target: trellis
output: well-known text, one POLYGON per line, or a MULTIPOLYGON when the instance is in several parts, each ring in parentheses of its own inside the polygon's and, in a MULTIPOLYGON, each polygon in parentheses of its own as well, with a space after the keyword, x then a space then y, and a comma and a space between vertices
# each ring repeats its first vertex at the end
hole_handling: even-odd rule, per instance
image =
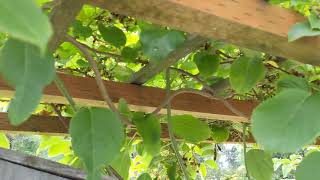
MULTIPOLYGON (((167 68, 196 49, 209 38, 222 40, 240 46, 268 53, 277 56, 296 60, 305 63, 319 65, 320 52, 314 49, 320 49, 320 39, 316 37, 305 38, 289 43, 286 38, 290 27, 297 22, 303 21, 304 17, 294 12, 276 6, 272 6, 261 0, 232 0, 228 1, 220 0, 149 0, 146 4, 146 0, 68 0, 59 2, 54 8, 50 17, 55 33, 49 44, 51 50, 56 49, 65 39, 65 35, 70 25, 80 10, 83 4, 89 4, 121 14, 130 16, 164 26, 167 26, 190 33, 188 39, 177 49, 158 65, 150 63, 134 74, 128 83, 104 81, 105 86, 109 92, 113 102, 118 102, 119 98, 125 98, 133 110, 137 111, 150 112, 160 105, 165 98, 165 91, 161 89, 142 86, 141 85, 158 73, 167 68)), ((239 116, 230 110, 223 102, 198 95, 185 93, 176 96, 172 102, 172 109, 174 114, 191 114, 197 117, 213 120, 226 120, 234 122, 243 122, 250 123, 248 118, 258 102, 229 100, 227 102, 245 114, 246 117, 239 116)), ((64 81, 69 92, 78 104, 92 106, 106 106, 93 79, 60 74, 60 78, 64 81)), ((32 116, 27 123, 15 128, 9 124, 5 113, 0 113, 0 129, 6 131, 14 131, 36 133, 63 134, 67 132, 57 117, 50 117, 32 116)), ((45 89, 42 101, 48 103, 67 104, 66 100, 60 93, 55 85, 51 84, 45 89)), ((14 90, 0 78, 0 91, 1 97, 11 98, 14 90)), ((232 136, 229 141, 240 141, 232 136)), ((168 138, 166 131, 162 138, 168 138)), ((255 141, 249 138, 250 143, 255 141)))

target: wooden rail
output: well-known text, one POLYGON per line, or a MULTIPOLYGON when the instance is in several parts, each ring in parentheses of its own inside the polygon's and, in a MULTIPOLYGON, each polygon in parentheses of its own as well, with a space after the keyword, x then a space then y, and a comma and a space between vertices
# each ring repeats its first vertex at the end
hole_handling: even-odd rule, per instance
MULTIPOLYGON (((233 113, 219 101, 211 99, 195 94, 180 94, 173 99, 172 104, 173 114, 190 114, 202 118, 217 120, 227 120, 235 122, 248 122, 248 119, 238 116, 233 113)), ((128 103, 133 111, 151 112, 162 103, 166 96, 165 91, 159 88, 147 87, 125 83, 108 81, 103 81, 112 99, 116 104, 120 98, 124 98, 128 103)), ((87 106, 107 107, 101 96, 95 81, 93 78, 85 77, 79 77, 63 74, 59 74, 60 78, 64 81, 65 85, 69 92, 76 102, 77 104, 87 106)), ((42 101, 47 103, 66 104, 68 103, 65 98, 61 94, 55 85, 51 83, 44 91, 42 101)), ((228 100, 229 103, 235 106, 235 107, 246 115, 250 116, 257 103, 249 101, 228 100)), ((14 93, 13 89, 0 77, 0 97, 5 98, 11 98, 14 93)), ((166 113, 165 108, 160 113, 166 113)))
MULTIPOLYGON (((26 122, 19 126, 12 126, 9 122, 9 120, 7 116, 7 113, 0 113, 0 131, 2 131, 8 133, 13 133, 34 134, 57 135, 59 136, 68 134, 69 124, 70 119, 69 118, 65 118, 62 120, 55 116, 31 116, 26 122), (67 127, 64 126, 67 125, 67 127)), ((227 142, 234 143, 238 143, 242 141, 242 136, 238 133, 233 132, 227 142)), ((167 126, 166 124, 161 124, 162 129, 161 133, 161 137, 164 141, 169 139, 169 135, 168 131, 167 126)), ((133 129, 129 129, 131 130, 127 130, 128 134, 127 133, 128 137, 133 137, 133 135, 137 132, 133 129)), ((251 136, 252 137, 248 138, 248 142, 253 143, 254 141, 253 137, 251 136)))
POLYGON ((222 40, 240 46, 272 54, 273 55, 297 60, 306 63, 320 65, 320 37, 304 38, 288 44, 287 35, 290 28, 297 22, 305 20, 304 17, 292 11, 279 7, 270 5, 264 0, 148 0, 147 4, 145 0, 135 0, 134 2, 130 0, 86 0, 86 3, 106 9, 121 14, 130 16, 157 24, 174 28, 187 32, 200 35, 211 39, 222 40))

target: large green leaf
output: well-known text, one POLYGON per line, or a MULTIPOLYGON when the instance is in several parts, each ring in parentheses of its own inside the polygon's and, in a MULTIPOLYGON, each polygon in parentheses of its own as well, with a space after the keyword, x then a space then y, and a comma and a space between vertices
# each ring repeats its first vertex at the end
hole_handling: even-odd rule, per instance
POLYGON ((15 87, 16 91, 13 99, 10 104, 9 109, 9 117, 11 124, 18 125, 25 121, 35 109, 39 103, 42 93, 43 88, 47 85, 54 79, 55 73, 54 62, 52 58, 48 55, 43 56, 38 48, 28 43, 16 40, 11 39, 6 42, 1 52, 0 59, 0 71, 3 77, 11 86, 15 87))
POLYGON ((319 19, 318 14, 313 11, 312 11, 310 15, 308 16, 308 20, 310 25, 312 29, 319 30, 320 30, 320 17, 319 19))
POLYGON ((119 48, 125 45, 126 43, 126 37, 123 31, 117 27, 115 26, 109 26, 105 27, 104 25, 100 24, 99 24, 98 28, 104 40, 114 46, 119 48))
POLYGON ((124 150, 111 162, 111 166, 117 171, 124 180, 127 180, 129 176, 129 170, 131 165, 131 161, 129 151, 125 149, 126 150, 124 150))
POLYGON ((142 46, 142 50, 144 54, 153 60, 159 61, 165 59, 169 54, 171 52, 184 42, 185 38, 184 34, 181 32, 176 31, 172 30, 158 29, 146 29, 148 30, 143 30, 140 35, 140 41, 142 46))
POLYGON ((135 60, 138 55, 138 48, 124 47, 121 52, 121 55, 125 61, 126 62, 135 62, 135 60))
POLYGON ((120 98, 118 102, 118 110, 122 115, 128 117, 126 118, 132 119, 133 115, 129 108, 127 103, 125 99, 121 98, 120 98))
POLYGON ((208 139, 210 136, 210 129, 207 123, 196 118, 190 115, 175 115, 177 116, 172 116, 172 125, 174 134, 181 138, 185 138, 184 139, 193 143, 197 143, 204 140, 208 139))
POLYGON ((5 134, 4 133, 0 133, 0 147, 3 148, 9 149, 10 148, 10 144, 5 134))
POLYGON ((101 178, 100 172, 103 166, 108 164, 112 162, 112 160, 120 154, 120 150, 122 146, 124 138, 124 129, 122 124, 119 118, 115 113, 108 109, 98 108, 84 108, 80 109, 72 119, 70 125, 70 134, 72 138, 72 146, 75 153, 78 156, 83 160, 86 166, 88 173, 88 179, 96 180, 101 178))
POLYGON ((175 162, 173 163, 168 165, 167 170, 167 175, 169 179, 170 180, 174 180, 176 179, 177 163, 175 162))
POLYGON ((161 133, 161 126, 159 120, 154 116, 150 115, 146 115, 146 116, 142 113, 135 113, 134 118, 133 116, 133 121, 137 128, 137 131, 141 137, 142 137, 144 146, 144 150, 151 155, 155 155, 159 154, 161 145, 161 139, 160 141, 161 133))
POLYGON ((218 127, 215 126, 211 127, 211 136, 215 143, 221 143, 227 141, 229 137, 229 130, 225 127, 218 127))
POLYGON ((219 56, 210 54, 208 53, 203 52, 199 52, 194 55, 193 59, 198 68, 201 75, 205 77, 212 76, 217 70, 219 66, 220 62, 219 56))
POLYGON ((232 64, 231 68, 230 77, 230 81, 232 88, 236 90, 239 93, 245 93, 251 90, 256 84, 257 83, 264 78, 265 74, 265 68, 261 59, 261 58, 257 57, 257 56, 249 58, 245 56, 242 56, 232 64))
POLYGON ((248 171, 250 176, 257 180, 270 180, 272 179, 273 169, 273 163, 271 155, 267 153, 262 150, 256 149, 252 149, 247 152, 246 153, 246 160, 245 158, 246 163, 246 167, 248 171))
POLYGON ((140 175, 137 179, 138 180, 152 180, 151 176, 147 173, 144 173, 140 175))
POLYGON ((309 36, 316 36, 320 35, 320 30, 313 30, 310 26, 309 22, 307 21, 303 22, 300 22, 296 24, 292 27, 288 33, 288 38, 289 42, 294 41, 302 37, 309 36))
POLYGON ((8 33, 11 37, 25 41, 33 44, 39 47, 43 53, 45 50, 50 37, 52 35, 52 31, 50 23, 47 16, 41 12, 41 9, 36 5, 34 1, 24 0, 23 1, 19 0, 0 0, 0 31, 8 33))
POLYGON ((307 80, 303 78, 294 76, 292 75, 288 75, 290 76, 285 76, 281 78, 281 79, 277 81, 277 87, 278 91, 281 91, 287 89, 293 89, 291 88, 298 89, 308 91, 312 90, 311 89, 309 84, 307 80))
POLYGON ((306 91, 295 89, 287 89, 289 90, 284 90, 274 97, 260 104, 254 111, 252 117, 252 132, 257 142, 263 146, 266 150, 278 152, 293 152, 312 142, 319 134, 320 130, 320 120, 319 122, 320 112, 318 108, 320 105, 320 93, 312 95, 306 91))
POLYGON ((320 160, 320 152, 313 152, 306 156, 297 168, 296 173, 296 180, 319 180, 320 178, 320 168, 319 164, 320 160))

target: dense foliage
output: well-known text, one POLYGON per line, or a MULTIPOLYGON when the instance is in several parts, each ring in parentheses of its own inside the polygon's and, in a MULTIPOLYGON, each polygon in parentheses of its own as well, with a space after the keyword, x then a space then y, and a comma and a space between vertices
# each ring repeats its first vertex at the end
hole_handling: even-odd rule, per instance
MULTIPOLYGON (((319 152, 314 149, 305 157, 303 148, 315 142, 320 132, 319 110, 320 71, 319 67, 306 64, 239 47, 219 41, 209 40, 200 47, 148 81, 144 85, 168 89, 166 95, 170 96, 170 90, 189 88, 223 101, 229 98, 240 100, 252 100, 260 102, 251 118, 252 124, 239 124, 201 119, 188 115, 171 115, 170 101, 166 104, 167 114, 162 116, 155 112, 150 114, 131 111, 124 99, 120 99, 117 107, 109 100, 106 92, 100 87, 108 108, 84 107, 74 103, 55 72, 61 72, 78 76, 95 77, 99 83, 102 79, 128 83, 132 75, 143 67, 152 64, 158 65, 164 62, 169 55, 184 44, 191 35, 166 27, 162 27, 94 7, 85 5, 70 28, 64 43, 54 50, 47 45, 52 35, 52 27, 47 16, 53 7, 46 8, 42 11, 40 7, 49 6, 50 2, 42 0, 30 1, 2 0, 0 4, 0 44, 1 48, 0 61, 0 74, 15 90, 15 95, 8 105, 8 99, 2 99, 1 109, 8 112, 11 125, 19 125, 27 120, 32 114, 55 115, 62 117, 72 117, 69 131, 71 137, 51 137, 43 136, 36 154, 43 157, 49 157, 62 163, 86 169, 89 179, 100 180, 103 173, 125 179, 132 177, 139 179, 163 178, 174 179, 187 179, 206 178, 209 171, 218 174, 217 155, 221 150, 220 144, 235 136, 241 136, 243 143, 243 157, 246 173, 239 174, 244 178, 263 180, 279 177, 277 171, 280 166, 285 167, 281 178, 291 176, 290 172, 298 165, 295 176, 299 180, 319 179, 319 152), (39 104, 43 88, 54 81, 69 101, 69 105, 39 104), (167 123, 170 141, 161 139, 162 124, 167 123), (246 140, 252 134, 259 145, 247 147, 246 140), (273 157, 296 152, 285 160, 271 159, 273 157), (138 132, 128 137, 125 134, 134 129, 138 132), (303 151, 303 156, 298 152, 303 151)), ((307 21, 296 24, 288 33, 288 41, 294 41, 302 37, 320 35, 320 3, 315 0, 298 1, 294 0, 270 0, 271 3, 295 10, 308 17, 307 21)), ((7 148, 12 144, 4 134, 0 134, 0 146, 7 148)), ((239 111, 238 116, 244 116, 239 111)))

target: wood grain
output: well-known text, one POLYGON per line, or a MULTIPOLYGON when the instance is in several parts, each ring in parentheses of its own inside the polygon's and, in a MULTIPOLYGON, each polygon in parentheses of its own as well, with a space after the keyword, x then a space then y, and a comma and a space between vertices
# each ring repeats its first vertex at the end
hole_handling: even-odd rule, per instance
MULTIPOLYGON (((8 133, 13 133, 32 134, 55 135, 61 136, 66 135, 70 132, 68 132, 69 126, 70 118, 65 118, 62 123, 61 121, 62 120, 55 116, 31 116, 27 121, 23 123, 19 126, 12 126, 9 122, 9 120, 6 113, 0 113, 0 131, 8 133), (63 123, 67 125, 67 127, 64 127, 63 123)), ((242 136, 238 133, 233 130, 230 137, 227 142, 232 143, 237 143, 242 141, 242 136)), ((168 141, 169 137, 168 129, 166 124, 162 123, 161 126, 161 138, 168 141)), ((132 128, 127 130, 127 136, 132 138, 137 131, 132 128)), ((251 143, 254 142, 253 137, 249 137, 247 142, 251 143)), ((213 141, 209 139, 208 141, 213 141)))
MULTIPOLYGON (((53 116, 32 116, 25 122, 21 125, 16 127, 11 125, 8 120, 7 113, 0 113, 0 131, 8 133, 31 134, 55 135, 61 136, 66 134, 67 136, 69 127, 65 128, 63 124, 69 125, 70 118, 66 118, 62 124, 61 120, 57 117, 53 116)), ((242 134, 233 130, 231 130, 229 138, 225 143, 242 143, 242 134)), ((169 140, 169 135, 166 123, 161 123, 161 140, 169 140)), ((136 129, 127 129, 127 137, 133 137, 136 132, 136 129)), ((247 143, 256 143, 252 135, 249 135, 246 140, 247 143)), ((315 144, 320 146, 320 140, 318 139, 315 144)), ((207 142, 213 142, 213 139, 208 139, 207 142)), ((175 137, 179 140, 181 138, 175 137)))
POLYGON ((240 46, 268 53, 277 56, 284 57, 302 62, 316 65, 320 65, 320 37, 311 37, 305 38, 289 43, 287 39, 287 34, 290 28, 296 23, 305 20, 304 17, 292 11, 279 7, 268 4, 263 0, 169 0, 148 0, 148 4, 143 0, 135 0, 134 3, 130 0, 87 0, 86 3, 100 7, 109 10, 113 12, 130 16, 157 24, 170 27, 190 33, 194 33, 209 38, 217 40, 222 40, 240 46))
MULTIPOLYGON (((196 94, 180 94, 172 100, 172 114, 190 114, 202 118, 217 120, 226 120, 234 122, 248 122, 248 119, 236 115, 223 105, 223 103, 217 100, 213 100, 196 94)), ((118 102, 119 98, 124 98, 128 103, 133 111, 151 112, 166 98, 166 94, 164 90, 159 88, 147 87, 118 82, 104 81, 105 86, 109 93, 113 102, 118 102)), ((78 105, 90 106, 105 107, 106 106, 99 92, 98 88, 94 79, 86 77, 79 77, 63 74, 59 74, 69 92, 78 105)), ((61 94, 55 85, 51 84, 45 88, 42 99, 43 102, 61 104, 67 104, 66 99, 61 94)), ((230 104, 234 105, 237 109, 241 111, 246 115, 250 116, 257 103, 250 101, 246 101, 228 100, 230 104)), ((14 92, 12 88, 0 77, 0 97, 5 98, 9 98, 13 96, 14 92)), ((166 112, 164 108, 160 113, 166 114, 166 112)))
MULTIPOLYGON (((16 174, 22 173, 29 173, 29 175, 34 175, 34 177, 28 179, 28 177, 22 178, 20 179, 34 180, 38 180, 46 179, 44 177, 48 177, 53 180, 53 176, 60 180, 65 179, 84 180, 86 176, 84 172, 79 169, 75 169, 65 165, 60 164, 56 162, 51 161, 37 157, 1 148, 0 149, 0 164, 5 163, 3 162, 8 162, 11 168, 15 164, 14 168, 20 167, 21 172, 16 170, 15 174, 9 173, 8 172, 8 176, 12 177, 17 179, 11 179, 14 180, 21 180, 17 177, 23 177, 16 174), (22 169, 23 166, 26 169, 22 169), (42 177, 44 178, 38 178, 42 177)), ((108 176, 104 176, 103 179, 106 180, 114 180, 114 178, 108 176)), ((4 174, 0 174, 2 180, 2 175, 4 174)), ((7 165, 2 167, 8 167, 7 165)), ((0 168, 1 173, 2 168, 0 168)))

